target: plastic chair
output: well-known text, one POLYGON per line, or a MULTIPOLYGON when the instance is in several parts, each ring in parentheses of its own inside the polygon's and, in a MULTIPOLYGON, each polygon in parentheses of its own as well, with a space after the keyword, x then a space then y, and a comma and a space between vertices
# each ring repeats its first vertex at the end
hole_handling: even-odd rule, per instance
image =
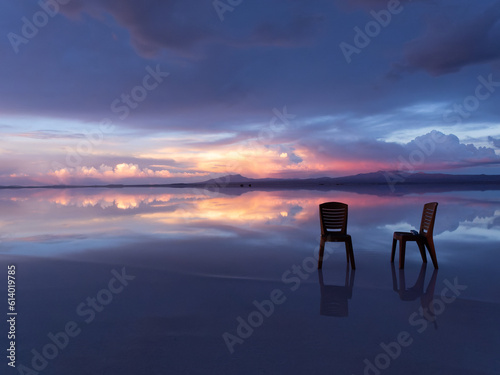
POLYGON ((352 269, 355 269, 355 263, 351 236, 346 233, 348 214, 348 205, 340 202, 328 202, 319 205, 319 210, 321 229, 321 237, 318 264, 318 269, 322 269, 322 265, 325 242, 345 242, 347 261, 351 263, 352 269))
POLYGON ((391 259, 392 264, 394 261, 396 246, 398 240, 400 241, 399 254, 399 268, 404 269, 405 254, 406 242, 411 241, 416 241, 420 251, 423 262, 427 264, 427 259, 425 251, 425 247, 427 247, 434 266, 438 270, 438 264, 433 239, 433 232, 438 202, 431 202, 424 205, 420 228, 420 232, 394 232, 391 259))

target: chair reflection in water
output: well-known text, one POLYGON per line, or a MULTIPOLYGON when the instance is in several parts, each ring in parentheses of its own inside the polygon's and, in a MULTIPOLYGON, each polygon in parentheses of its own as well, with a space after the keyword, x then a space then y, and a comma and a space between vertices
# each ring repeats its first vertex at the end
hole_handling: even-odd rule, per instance
POLYGON ((392 273, 393 290, 398 293, 401 300, 406 301, 413 301, 420 298, 420 301, 422 309, 421 315, 429 321, 434 322, 436 329, 437 329, 436 320, 433 308, 433 302, 438 271, 437 269, 434 269, 426 290, 424 288, 427 264, 423 263, 420 270, 419 275, 413 287, 407 288, 404 269, 399 269, 399 288, 394 264, 391 265, 392 273))
POLYGON ((344 286, 330 285, 324 285, 323 274, 321 268, 318 272, 321 296, 320 315, 326 316, 343 317, 348 316, 348 300, 352 298, 353 286, 354 286, 355 270, 350 271, 349 264, 346 268, 345 282, 344 286))
POLYGON ((327 242, 344 242, 346 249, 347 263, 350 262, 353 270, 355 269, 355 263, 351 236, 347 234, 348 205, 340 202, 327 202, 319 205, 319 210, 321 230, 321 238, 318 263, 318 269, 322 268, 323 257, 325 244, 327 242))
POLYGON ((400 241, 399 254, 399 268, 404 269, 406 242, 408 241, 416 241, 419 248, 422 259, 424 263, 427 263, 427 259, 425 249, 427 247, 434 266, 437 270, 438 266, 437 259, 433 239, 433 231, 438 203, 436 202, 433 202, 424 204, 420 228, 420 232, 394 232, 391 256, 391 263, 395 262, 394 261, 396 246, 398 240, 400 241))

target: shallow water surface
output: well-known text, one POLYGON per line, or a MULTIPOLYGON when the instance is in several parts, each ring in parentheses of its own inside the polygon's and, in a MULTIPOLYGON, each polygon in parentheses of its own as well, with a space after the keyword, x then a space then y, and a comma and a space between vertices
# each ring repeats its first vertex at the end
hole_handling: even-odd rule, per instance
MULTIPOLYGON (((218 193, 186 189, 102 189, 76 189, 4 190, 0 192, 0 277, 6 281, 8 265, 16 265, 16 370, 3 363, 6 373, 18 374, 25 367, 44 374, 347 374, 499 374, 500 252, 500 195, 493 191, 408 194, 402 196, 302 190, 272 191, 229 189, 218 193), (418 229, 424 202, 439 201, 434 235, 439 269, 423 264, 416 243, 408 243, 404 272, 389 263, 393 231, 418 229), (349 204, 348 233, 352 235, 357 268, 354 272, 347 267, 344 244, 328 243, 322 272, 315 269, 319 243, 318 203, 337 200, 349 204)), ((4 324, 2 345, 8 348, 7 328, 4 324)), ((6 283, 0 289, 7 307, 6 283)))

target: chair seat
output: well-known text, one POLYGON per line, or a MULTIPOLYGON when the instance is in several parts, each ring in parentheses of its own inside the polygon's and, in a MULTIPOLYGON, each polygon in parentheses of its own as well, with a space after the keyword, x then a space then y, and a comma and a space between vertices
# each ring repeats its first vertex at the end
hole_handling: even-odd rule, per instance
POLYGON ((347 234, 344 234, 332 232, 331 233, 327 233, 327 234, 322 236, 326 241, 333 242, 343 242, 348 239, 351 239, 351 236, 347 234))
POLYGON ((415 241, 422 236, 418 235, 416 235, 410 232, 394 232, 393 238, 396 239, 402 239, 408 241, 414 240, 415 241))

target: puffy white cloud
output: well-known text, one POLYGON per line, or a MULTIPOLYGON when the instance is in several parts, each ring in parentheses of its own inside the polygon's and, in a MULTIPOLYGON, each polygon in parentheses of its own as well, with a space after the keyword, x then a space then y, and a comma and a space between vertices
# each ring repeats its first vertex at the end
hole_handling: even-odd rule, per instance
POLYGON ((55 177, 60 181, 66 183, 78 181, 88 181, 89 178, 105 182, 113 182, 128 179, 160 178, 189 177, 206 176, 208 173, 194 172, 171 172, 168 170, 155 170, 148 168, 140 168, 138 164, 126 163, 120 163, 113 167, 103 164, 98 168, 85 166, 73 168, 63 168, 52 171, 48 173, 48 177, 55 177))
POLYGON ((404 146, 409 154, 418 150, 425 156, 427 163, 436 163, 444 167, 449 166, 473 164, 483 163, 500 162, 500 157, 495 152, 494 148, 484 147, 477 147, 472 144, 461 143, 458 137, 452 134, 446 135, 435 130, 424 135, 418 137, 404 146))
POLYGON ((303 159, 302 168, 315 167, 332 172, 343 170, 345 175, 362 172, 370 172, 378 170, 392 170, 399 169, 403 165, 411 165, 412 170, 419 171, 445 170, 463 167, 487 165, 496 163, 500 165, 500 156, 496 155, 495 149, 487 147, 476 147, 475 145, 462 143, 458 137, 452 134, 447 135, 434 130, 407 143, 386 142, 381 140, 365 139, 352 140, 348 142, 344 140, 337 141, 333 139, 316 140, 305 143, 302 151, 303 159))

